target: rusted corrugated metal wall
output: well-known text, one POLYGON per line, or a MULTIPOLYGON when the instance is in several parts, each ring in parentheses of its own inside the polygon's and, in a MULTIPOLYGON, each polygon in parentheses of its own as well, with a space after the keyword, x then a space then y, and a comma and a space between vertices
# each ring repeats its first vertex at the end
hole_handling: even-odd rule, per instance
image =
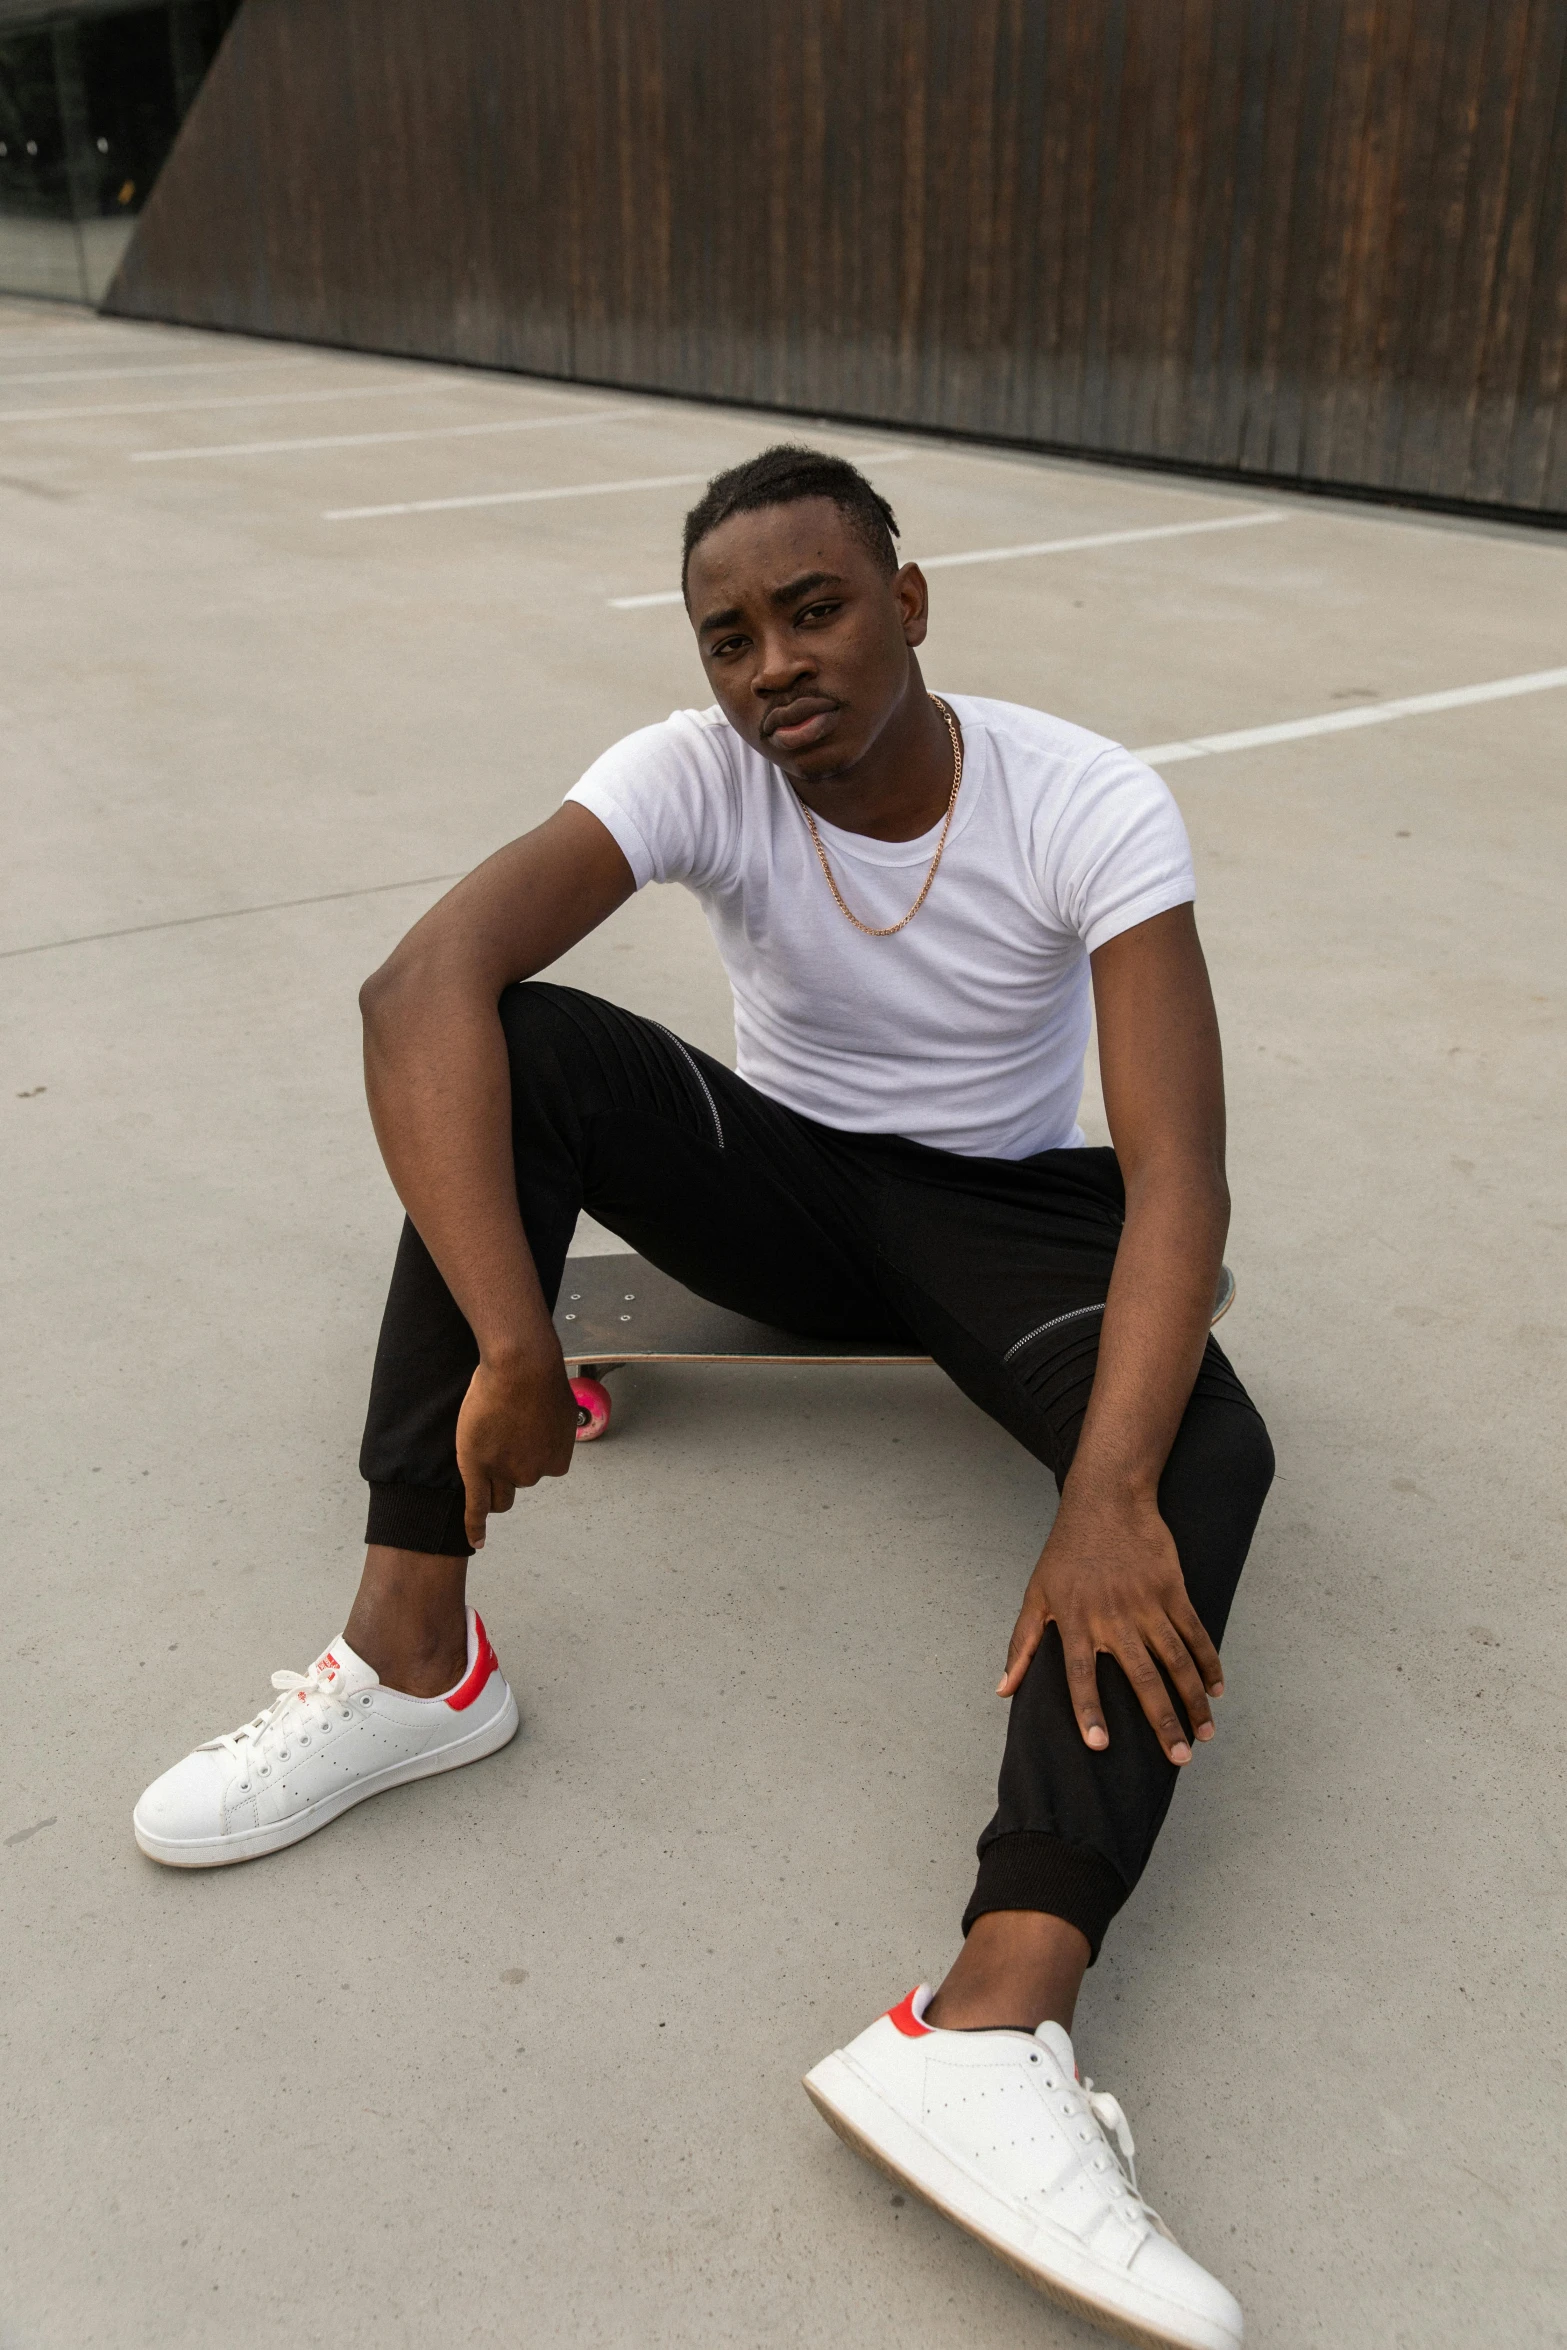
POLYGON ((1567 7, 1562 0, 745 0, 248 0, 137 229, 107 307, 121 312, 1266 475, 1547 512, 1567 513, 1567 7))

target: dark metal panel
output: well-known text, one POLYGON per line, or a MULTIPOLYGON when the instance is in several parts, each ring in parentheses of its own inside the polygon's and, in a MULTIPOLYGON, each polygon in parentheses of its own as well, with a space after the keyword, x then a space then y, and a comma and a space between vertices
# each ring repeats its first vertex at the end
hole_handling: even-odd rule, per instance
POLYGON ((1215 447, 1220 401, 1220 369, 1226 291, 1237 216, 1236 176, 1240 138, 1240 120, 1245 94, 1247 0, 1218 0, 1207 84, 1203 139, 1205 174, 1197 243, 1191 352, 1185 394, 1185 428, 1178 453, 1204 463, 1223 462, 1215 447))
POLYGON ((1562 510, 1567 26, 1562 0, 750 0, 442 0, 247 0, 139 223, 109 301, 116 310, 372 348, 1266 474, 1562 510))
POLYGON ((1087 261, 1082 334, 1083 362, 1077 439, 1084 448, 1101 449, 1113 445, 1108 425, 1112 290, 1116 196, 1120 177, 1122 90, 1125 60, 1126 0, 1106 0, 1099 29, 1095 147, 1090 209, 1085 242, 1087 261))
POLYGON ((1322 186, 1303 391, 1300 469, 1308 479, 1329 479, 1336 411, 1343 380, 1343 354, 1348 312, 1356 179, 1366 133, 1377 0, 1344 0, 1322 156, 1322 186))
POLYGON ((1399 480, 1409 384, 1426 325, 1421 307, 1423 262, 1433 206, 1434 174, 1443 125, 1437 98, 1440 91, 1452 0, 1417 0, 1406 59, 1402 104, 1403 132, 1399 166, 1387 228, 1388 257, 1379 315, 1376 381, 1367 430, 1365 462, 1370 480, 1390 484, 1399 480))
POLYGON ((1100 76, 1103 60, 1101 11, 1080 6, 1062 8, 1063 50, 1053 97, 1063 130, 1063 181, 1058 194, 1057 233, 1061 247, 1061 269, 1057 292, 1056 343, 1050 437, 1069 446, 1084 446, 1084 373, 1089 305, 1090 243, 1101 119, 1100 76))
POLYGON ((1389 318, 1387 282, 1395 261, 1391 234, 1408 111, 1408 66, 1415 16, 1426 0, 1379 0, 1367 11, 1365 105, 1361 128, 1353 149, 1353 175, 1346 212, 1340 342, 1333 363, 1336 388, 1325 469, 1331 477, 1365 477, 1372 460, 1373 413, 1383 376, 1382 331, 1389 318))
POLYGON ((1344 10, 1337 0, 1316 0, 1307 16, 1299 114, 1292 174, 1288 252, 1276 391, 1269 445, 1269 469, 1286 477, 1304 472, 1303 449, 1316 360, 1314 337, 1320 268, 1326 235, 1331 152, 1330 133, 1344 10))
POLYGON ((1129 12, 1121 100, 1122 113, 1115 235, 1115 297, 1110 397, 1107 404, 1105 447, 1141 454, 1155 453, 1165 290, 1169 282, 1173 203, 1179 176, 1178 153, 1182 18, 1178 6, 1158 10, 1135 7, 1129 12))
POLYGON ((1487 314, 1481 322, 1473 378, 1472 409, 1473 426, 1466 491, 1474 499, 1495 503, 1506 496, 1510 475, 1510 453, 1518 415, 1544 210, 1552 120, 1544 107, 1527 103, 1521 94, 1533 88, 1560 88, 1567 51, 1567 13, 1556 0, 1533 0, 1522 40, 1506 182, 1502 191, 1487 314))
POLYGON ((1506 503, 1567 512, 1567 308, 1567 62, 1565 58, 1558 80, 1549 147, 1542 168, 1541 221, 1505 497, 1506 503))
POLYGON ((1026 383, 1024 436, 1048 442, 1063 439, 1066 319, 1067 205, 1073 174, 1071 92, 1076 88, 1075 62, 1069 43, 1075 25, 1072 8, 1046 0, 1041 10, 1044 38, 1036 100, 1039 122, 1036 177, 1028 192, 1032 213, 1038 224, 1038 263, 1032 287, 1032 311, 1023 342, 1026 383))
POLYGON ((1273 52, 1281 12, 1275 0, 1249 0, 1242 27, 1230 232, 1217 333, 1214 407, 1208 452, 1209 461, 1233 467, 1241 460, 1250 383, 1249 357, 1255 315, 1264 191, 1273 177, 1267 141, 1270 128, 1273 52))
POLYGON ((1186 0, 1176 119, 1176 144, 1171 158, 1171 226, 1166 280, 1159 324, 1158 386, 1153 454, 1173 460, 1189 453, 1188 402, 1205 190, 1210 158, 1203 132, 1208 86, 1218 32, 1216 0, 1186 0))
POLYGON ((1272 45, 1268 74, 1265 161, 1257 191, 1256 255, 1245 349, 1239 361, 1241 378, 1235 462, 1243 469, 1268 469, 1290 287, 1291 257, 1299 235, 1294 211, 1307 53, 1307 21, 1312 0, 1278 0, 1271 9, 1272 45))
POLYGON ((1042 228, 1037 199, 1043 107, 1040 98, 1046 11, 1028 0, 1005 0, 993 68, 993 103, 999 132, 996 199, 999 300, 996 322, 997 337, 992 398, 993 430, 1007 438, 1026 436, 1031 391, 1030 340, 1041 254, 1042 228))
POLYGON ((1438 445, 1442 427, 1471 175, 1477 168, 1475 133, 1489 11, 1484 0, 1455 0, 1449 17, 1441 76, 1435 93, 1438 132, 1429 206, 1423 228, 1420 285, 1416 306, 1421 332, 1409 360, 1405 426, 1396 485, 1419 493, 1437 493, 1441 481, 1438 445))
POLYGON ((1456 495, 1468 494, 1473 455, 1479 373, 1497 263, 1513 136, 1523 95, 1520 85, 1529 10, 1517 0, 1500 0, 1488 10, 1480 73, 1472 101, 1472 165, 1466 182, 1464 216, 1452 298, 1452 319, 1441 382, 1433 468, 1434 480, 1454 483, 1456 495))

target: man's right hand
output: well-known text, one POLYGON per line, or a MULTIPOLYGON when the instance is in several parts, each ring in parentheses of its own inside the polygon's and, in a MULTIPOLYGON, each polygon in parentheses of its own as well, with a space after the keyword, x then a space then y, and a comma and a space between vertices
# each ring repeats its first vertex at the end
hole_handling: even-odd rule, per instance
POLYGON ((487 1514, 510 1510, 518 1487, 532 1487, 543 1476, 563 1476, 571 1467, 576 1442, 577 1409, 561 1355, 557 1352, 553 1360, 499 1371, 482 1360, 471 1381, 459 1415, 457 1430, 457 1461, 465 1489, 465 1536, 477 1551, 485 1544, 487 1514))

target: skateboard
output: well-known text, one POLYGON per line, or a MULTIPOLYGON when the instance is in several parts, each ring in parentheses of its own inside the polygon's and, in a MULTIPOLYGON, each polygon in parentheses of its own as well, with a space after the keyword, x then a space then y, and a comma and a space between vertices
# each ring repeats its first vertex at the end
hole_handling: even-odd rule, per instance
MULTIPOLYGON (((568 1257, 554 1319, 577 1403, 579 1444, 602 1438, 611 1421, 611 1397, 604 1383, 607 1375, 631 1362, 763 1363, 884 1365, 930 1363, 930 1355, 883 1340, 861 1342, 810 1337, 776 1329, 704 1300, 636 1254, 568 1257)), ((1228 1266, 1222 1267, 1211 1320, 1216 1322, 1234 1301, 1235 1279, 1228 1266)))

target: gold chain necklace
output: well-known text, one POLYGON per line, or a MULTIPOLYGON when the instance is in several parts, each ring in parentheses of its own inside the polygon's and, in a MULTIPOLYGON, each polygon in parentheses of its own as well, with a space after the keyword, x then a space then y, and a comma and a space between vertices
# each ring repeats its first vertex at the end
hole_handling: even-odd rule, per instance
POLYGON ((954 775, 940 838, 931 864, 919 893, 909 911, 898 921, 885 927, 873 927, 862 922, 847 905, 834 876, 811 809, 801 800, 800 805, 832 896, 841 912, 856 930, 869 937, 887 937, 895 934, 912 922, 927 898, 939 868, 950 831, 963 772, 963 745, 955 717, 950 707, 939 696, 931 695, 930 699, 943 715, 951 738, 954 762, 954 775))

